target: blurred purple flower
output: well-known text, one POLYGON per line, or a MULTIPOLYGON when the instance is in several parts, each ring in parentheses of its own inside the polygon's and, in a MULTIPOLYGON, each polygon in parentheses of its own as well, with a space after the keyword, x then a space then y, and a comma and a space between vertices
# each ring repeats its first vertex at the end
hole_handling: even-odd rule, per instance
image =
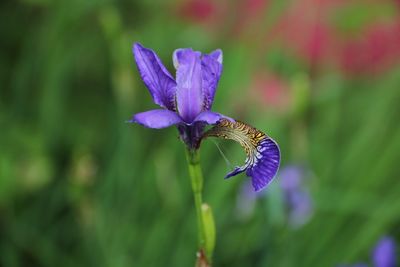
POLYGON ((237 195, 236 204, 237 216, 241 219, 248 219, 253 214, 256 202, 256 199, 261 196, 262 193, 254 193, 251 183, 246 181, 246 182, 242 183, 239 193, 237 195))
MULTIPOLYGON (((372 255, 373 267, 396 267, 396 245, 394 239, 390 237, 386 236, 384 236, 378 241, 373 250, 372 255)), ((369 265, 365 263, 356 263, 358 264, 350 265, 340 265, 337 267, 365 267, 369 265)))
POLYGON ((400 43, 400 35, 398 34, 400 30, 400 20, 392 21, 376 22, 366 26, 365 29, 362 29, 362 34, 346 41, 340 50, 340 56, 337 58, 341 59, 340 64, 345 72, 351 74, 378 73, 398 63, 400 59, 400 53, 399 49, 400 43))
POLYGON ((374 249, 372 257, 373 257, 374 266, 377 267, 395 267, 396 265, 396 246, 394 241, 393 238, 385 236, 380 239, 374 249))
POLYGON ((280 175, 280 184, 283 191, 284 199, 287 207, 289 211, 289 223, 294 227, 298 227, 306 223, 310 218, 313 212, 313 205, 312 200, 308 191, 304 186, 305 179, 306 173, 305 169, 299 166, 295 165, 289 165, 281 170, 280 175))
POLYGON ((280 161, 280 153, 278 145, 273 140, 263 133, 245 123, 239 122, 220 114, 210 111, 212 106, 218 82, 222 72, 222 51, 218 49, 208 54, 203 54, 190 48, 178 49, 173 53, 173 62, 176 69, 176 80, 172 77, 154 51, 137 43, 132 47, 137 66, 143 81, 149 90, 155 103, 163 108, 135 114, 130 122, 137 123, 149 128, 160 129, 174 125, 178 127, 181 138, 190 150, 198 149, 201 139, 212 136, 235 140, 243 146, 247 153, 247 157, 244 165, 236 168, 231 172, 227 174, 226 179, 245 171, 247 176, 251 177, 254 189, 258 191, 265 187, 274 177, 278 169, 280 161), (216 126, 204 133, 205 126, 216 124, 216 126))

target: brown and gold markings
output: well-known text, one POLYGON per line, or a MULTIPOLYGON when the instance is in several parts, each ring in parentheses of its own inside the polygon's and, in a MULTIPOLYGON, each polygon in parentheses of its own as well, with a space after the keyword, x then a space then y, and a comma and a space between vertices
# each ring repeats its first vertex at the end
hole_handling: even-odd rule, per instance
POLYGON ((226 119, 222 119, 218 124, 206 132, 203 136, 204 139, 211 136, 216 137, 238 141, 245 150, 246 154, 249 156, 253 154, 259 144, 263 140, 268 137, 264 133, 249 125, 239 121, 232 122, 232 121, 226 119))

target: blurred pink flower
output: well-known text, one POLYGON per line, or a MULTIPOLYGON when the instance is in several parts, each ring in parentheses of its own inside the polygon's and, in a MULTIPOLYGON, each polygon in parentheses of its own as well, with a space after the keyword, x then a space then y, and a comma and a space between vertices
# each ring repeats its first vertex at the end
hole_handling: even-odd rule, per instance
MULTIPOLYGON (((210 0, 188 0, 180 3, 178 8, 180 16, 199 24, 220 37, 221 32, 228 33, 224 38, 232 39, 236 42, 244 41, 251 48, 254 54, 265 54, 277 45, 284 49, 283 53, 290 55, 294 54, 296 58, 306 62, 311 75, 319 68, 329 66, 350 75, 379 73, 388 69, 400 61, 400 0, 382 0, 379 4, 398 6, 398 13, 391 16, 378 15, 372 20, 368 20, 362 29, 351 35, 338 28, 333 18, 340 16, 340 10, 345 10, 366 3, 360 0, 351 1, 341 0, 302 0, 292 1, 287 4, 275 20, 267 20, 272 23, 266 23, 266 16, 275 15, 270 8, 271 0, 239 0, 232 4, 227 0, 223 0, 215 2, 210 0)), ((280 88, 284 87, 276 77, 266 79, 271 83, 271 87, 266 93, 273 103, 282 106, 280 88)), ((265 79, 260 80, 264 80, 255 83, 265 83, 265 79)), ((378 0, 366 0, 372 3, 378 0)))
POLYGON ((188 0, 178 3, 177 9, 178 17, 182 18, 203 28, 210 33, 219 36, 229 20, 228 19, 229 14, 228 4, 227 0, 216 1, 208 0, 188 0))
POLYGON ((347 73, 351 74, 376 73, 385 70, 395 64, 400 62, 400 23, 380 23, 378 22, 365 29, 359 37, 345 42, 340 52, 340 63, 343 70, 347 73))
POLYGON ((309 0, 300 0, 293 2, 284 13, 273 29, 271 36, 279 36, 282 42, 283 46, 291 50, 300 58, 306 61, 312 67, 326 61, 332 57, 336 42, 333 30, 328 20, 330 13, 334 7, 342 3, 343 1, 309 0))
POLYGON ((273 110, 281 112, 285 112, 289 109, 291 98, 289 90, 290 90, 288 82, 284 80, 278 76, 264 71, 255 74, 252 82, 250 86, 252 95, 257 100, 264 106, 273 110))
POLYGON ((269 0, 239 0, 236 9, 237 16, 234 25, 233 30, 234 36, 250 33, 256 32, 262 30, 259 25, 261 24, 265 14, 269 0))
POLYGON ((216 6, 214 2, 209 0, 191 0, 187 1, 184 1, 180 7, 179 6, 180 15, 181 15, 186 18, 194 20, 196 22, 203 22, 208 20, 214 14, 216 10, 216 6))

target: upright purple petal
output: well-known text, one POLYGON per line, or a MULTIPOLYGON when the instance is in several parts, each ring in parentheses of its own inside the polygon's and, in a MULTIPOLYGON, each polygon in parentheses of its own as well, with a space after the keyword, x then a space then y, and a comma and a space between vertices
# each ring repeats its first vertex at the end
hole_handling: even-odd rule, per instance
POLYGON ((217 50, 208 55, 204 55, 202 59, 202 84, 204 99, 204 106, 206 110, 210 110, 213 103, 216 90, 220 77, 222 73, 222 50, 217 50))
POLYGON ((177 49, 174 54, 174 64, 177 68, 176 80, 177 84, 176 99, 178 111, 180 115, 186 123, 192 123, 195 118, 199 115, 203 108, 203 104, 202 79, 201 54, 190 49, 177 49))
POLYGON ((389 237, 383 237, 383 238, 379 240, 373 252, 373 258, 374 266, 377 267, 395 267, 396 265, 396 247, 395 243, 393 239, 389 237))
POLYGON ((212 57, 216 60, 221 64, 222 64, 223 58, 223 54, 221 49, 217 49, 215 50, 209 54, 212 57))
POLYGON ((152 96, 154 102, 162 107, 166 108, 170 110, 175 110, 175 102, 176 82, 168 71, 164 66, 161 61, 153 50, 143 47, 140 43, 135 43, 133 47, 133 51, 136 63, 142 79, 149 90, 152 96))
POLYGON ((159 129, 164 128, 181 123, 182 123, 182 121, 178 114, 172 111, 163 109, 157 109, 135 114, 131 120, 129 122, 133 123, 137 123, 149 128, 159 129))

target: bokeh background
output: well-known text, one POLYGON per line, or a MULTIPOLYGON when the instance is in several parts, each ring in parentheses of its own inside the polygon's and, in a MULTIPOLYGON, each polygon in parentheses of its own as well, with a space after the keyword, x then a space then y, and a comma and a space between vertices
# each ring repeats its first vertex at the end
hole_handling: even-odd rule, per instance
POLYGON ((249 123, 266 132, 280 144, 282 155, 281 169, 276 179, 267 189, 256 195, 249 190, 248 178, 240 176, 227 180, 222 179, 232 164, 242 164, 245 154, 237 144, 218 140, 204 142, 201 151, 205 179, 204 198, 213 208, 217 229, 217 243, 214 259, 215 266, 334 266, 364 262, 372 265, 371 252, 381 236, 390 236, 400 244, 400 2, 393 0, 236 0, 118 1, 96 0, 82 1, 20 0, 1 2, 0 19, 0 265, 9 267, 26 266, 167 266, 182 267, 193 266, 197 241, 195 214, 182 143, 178 139, 176 129, 151 130, 126 123, 133 113, 155 108, 151 98, 140 78, 131 53, 132 42, 139 42, 157 52, 169 70, 174 73, 171 56, 174 49, 187 46, 207 53, 219 47, 224 51, 224 70, 215 100, 214 110, 249 123), (225 163, 220 148, 230 163, 225 163))

